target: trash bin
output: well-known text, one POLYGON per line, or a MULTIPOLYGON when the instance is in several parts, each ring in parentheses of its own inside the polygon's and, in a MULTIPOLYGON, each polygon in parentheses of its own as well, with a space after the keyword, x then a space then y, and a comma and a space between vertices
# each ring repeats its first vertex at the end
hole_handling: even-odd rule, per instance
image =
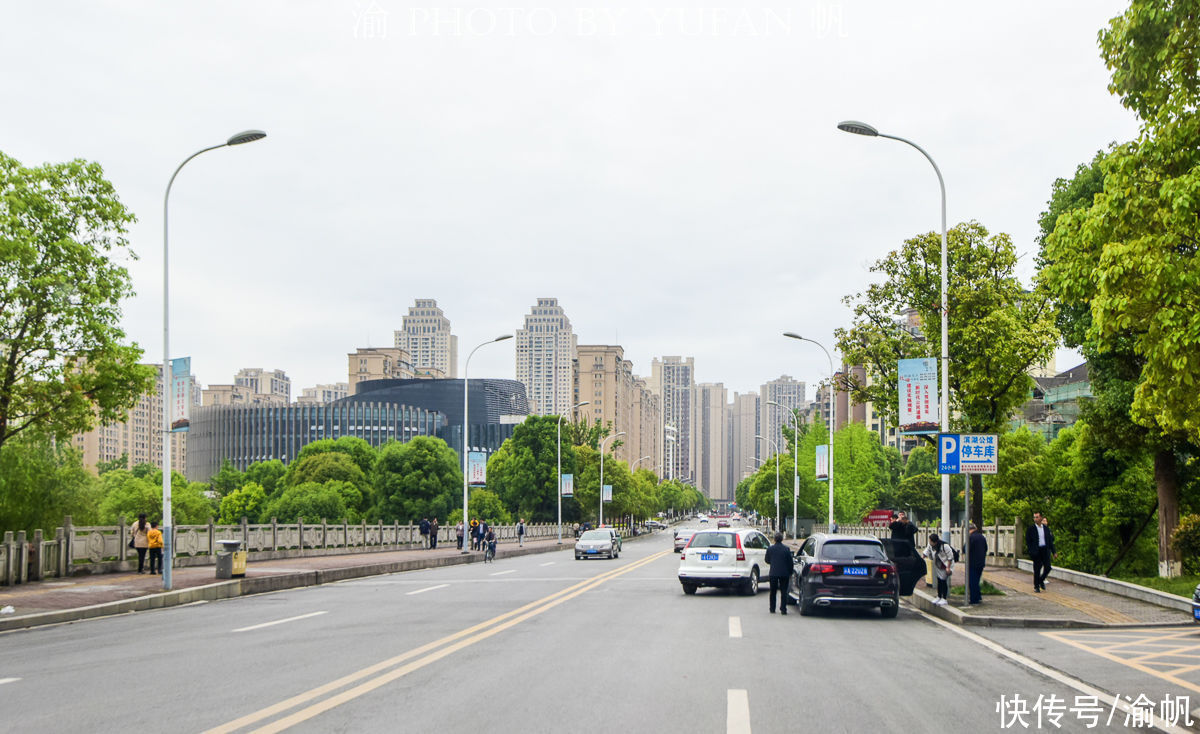
POLYGON ((241 576, 245 575, 245 552, 239 550, 241 546, 241 540, 217 540, 221 548, 216 555, 216 579, 230 579, 234 574, 235 558, 241 556, 241 576))

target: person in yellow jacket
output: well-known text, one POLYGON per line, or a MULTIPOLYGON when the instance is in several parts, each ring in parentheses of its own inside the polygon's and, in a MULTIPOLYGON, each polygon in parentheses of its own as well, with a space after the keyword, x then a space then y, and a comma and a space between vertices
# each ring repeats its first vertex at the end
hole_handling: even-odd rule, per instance
POLYGON ((150 522, 150 529, 147 534, 147 538, 149 554, 149 574, 161 574, 163 561, 163 533, 158 528, 158 522, 150 522))

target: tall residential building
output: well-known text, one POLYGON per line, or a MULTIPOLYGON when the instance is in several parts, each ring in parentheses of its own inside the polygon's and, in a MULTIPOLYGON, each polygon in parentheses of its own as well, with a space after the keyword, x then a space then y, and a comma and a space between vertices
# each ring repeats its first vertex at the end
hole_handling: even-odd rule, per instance
MULTIPOLYGON (((805 404, 805 383, 783 374, 781 377, 761 385, 759 394, 761 405, 758 433, 774 442, 780 452, 787 453, 787 443, 782 431, 782 426, 792 424, 791 416, 794 410, 803 408, 805 404), (772 401, 785 407, 781 408, 770 404, 772 401)), ((773 449, 768 445, 763 445, 760 455, 765 457, 773 454, 773 449)))
POLYGON ((349 395, 354 395, 359 382, 378 379, 409 379, 414 377, 408 353, 402 349, 392 348, 358 348, 355 353, 348 353, 348 378, 347 387, 349 395))
POLYGON ((758 393, 735 393, 729 407, 729 425, 728 470, 734 490, 738 482, 756 471, 760 458, 766 455, 755 439, 759 424, 760 400, 758 393))
POLYGON ((727 450, 728 440, 726 415, 727 409, 727 389, 720 383, 697 383, 694 388, 693 413, 694 418, 693 449, 696 485, 705 495, 714 500, 732 500, 734 487, 728 483, 726 464, 728 459, 727 450))
POLYGON ((661 467, 663 463, 660 398, 650 390, 644 378, 634 376, 631 397, 631 411, 633 418, 630 422, 636 432, 630 434, 629 446, 637 448, 631 451, 635 463, 641 459, 635 468, 648 468, 661 477, 663 473, 661 467))
POLYGON ((434 299, 417 299, 403 319, 402 328, 394 332, 395 347, 410 354, 412 367, 418 377, 457 378, 457 337, 451 334, 449 320, 434 299))
POLYGON ((242 368, 235 376, 234 384, 240 386, 249 388, 254 394, 273 396, 280 404, 288 404, 291 400, 291 380, 283 371, 278 369, 269 371, 258 368, 242 368))
MULTIPOLYGON (((130 469, 139 464, 151 464, 162 468, 163 385, 161 365, 151 365, 157 370, 154 389, 142 395, 135 406, 129 410, 123 422, 101 425, 88 432, 75 435, 72 443, 81 451, 84 467, 94 471, 98 462, 109 462, 127 454, 127 465, 130 469)), ((173 432, 171 436, 171 459, 172 471, 187 475, 187 432, 173 432)), ((197 403, 194 376, 189 376, 188 394, 192 396, 193 406, 197 403)))
POLYGON ((301 396, 297 398, 296 403, 304 405, 323 404, 328 404, 346 397, 350 394, 348 383, 321 384, 308 388, 303 388, 301 396))
POLYGON ((574 373, 574 403, 586 401, 590 404, 578 409, 577 418, 586 419, 589 423, 598 419, 602 425, 610 426, 613 434, 625 432, 627 436, 621 437, 621 445, 613 452, 616 458, 631 463, 641 456, 633 456, 633 442, 638 439, 632 411, 634 379, 631 363, 624 359, 623 347, 615 345, 578 345, 574 373))
POLYGON ((648 384, 653 392, 659 396, 662 408, 663 451, 666 457, 663 477, 681 480, 694 479, 692 393, 694 382, 694 358, 684 359, 678 356, 664 356, 661 362, 657 357, 652 360, 652 373, 648 384))
POLYGON ((516 331, 516 379, 524 384, 532 412, 539 415, 563 415, 568 413, 574 403, 574 364, 577 352, 577 337, 573 332, 569 320, 555 298, 539 298, 529 314, 525 316, 524 327, 516 331))

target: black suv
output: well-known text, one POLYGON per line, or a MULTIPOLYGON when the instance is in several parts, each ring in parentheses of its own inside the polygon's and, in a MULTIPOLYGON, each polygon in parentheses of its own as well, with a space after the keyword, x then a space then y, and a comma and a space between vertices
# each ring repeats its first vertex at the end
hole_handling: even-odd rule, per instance
POLYGON ((924 561, 916 555, 911 543, 889 539, 885 542, 873 537, 817 533, 809 537, 796 554, 796 565, 789 587, 789 594, 795 601, 802 615, 811 615, 815 607, 844 606, 878 606, 884 618, 894 618, 898 613, 900 595, 910 595, 917 581, 925 572, 924 561))

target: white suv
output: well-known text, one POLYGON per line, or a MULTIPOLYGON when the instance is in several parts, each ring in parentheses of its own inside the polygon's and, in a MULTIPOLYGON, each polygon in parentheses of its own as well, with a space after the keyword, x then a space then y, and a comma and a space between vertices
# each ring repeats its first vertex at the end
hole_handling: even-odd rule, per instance
POLYGON ((757 593, 761 576, 768 571, 764 559, 770 543, 764 533, 751 528, 724 528, 711 530, 697 530, 682 551, 678 573, 683 590, 686 594, 694 594, 700 586, 735 587, 744 594, 752 595, 757 593))

